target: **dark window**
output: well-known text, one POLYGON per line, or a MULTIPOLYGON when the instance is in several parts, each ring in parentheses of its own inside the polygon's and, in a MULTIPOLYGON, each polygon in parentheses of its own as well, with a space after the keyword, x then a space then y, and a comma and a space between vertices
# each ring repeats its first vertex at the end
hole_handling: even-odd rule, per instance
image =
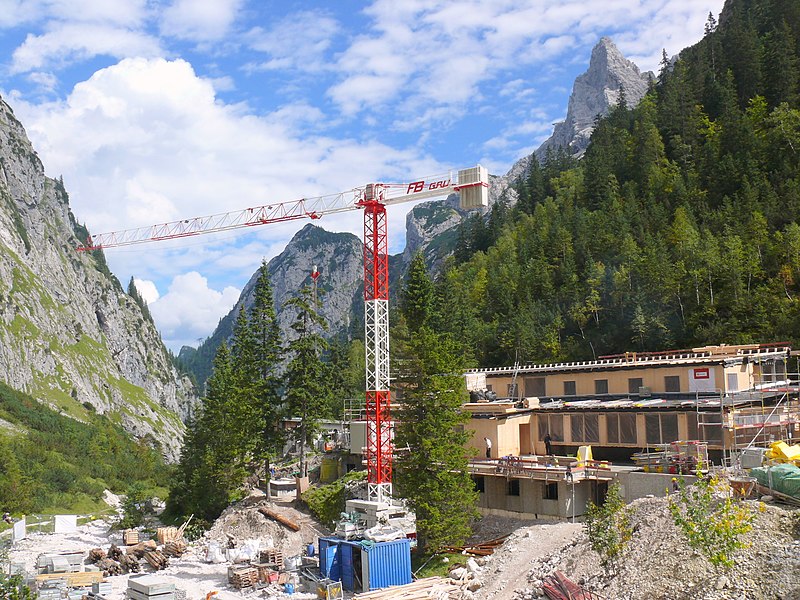
POLYGON ((476 492, 485 492, 485 480, 484 476, 473 475, 472 479, 476 492))
POLYGON ((666 392, 680 392, 680 376, 674 375, 664 376, 664 386, 666 392))
POLYGON ((653 445, 661 443, 659 419, 659 414, 645 414, 646 434, 646 443, 649 445, 653 444, 653 445))
POLYGON ((576 443, 584 441, 583 422, 584 416, 581 414, 570 414, 571 430, 571 438, 573 443, 576 443))
POLYGON ((619 443, 619 415, 615 413, 610 413, 606 415, 606 419, 607 439, 608 443, 619 443))
POLYGON ((628 378, 628 394, 638 394, 641 387, 643 387, 643 378, 628 378))
POLYGON ((678 440, 678 421, 677 414, 662 414, 661 417, 661 435, 662 443, 670 443, 678 440))
POLYGON ((563 414, 548 415, 540 414, 538 418, 538 428, 539 440, 543 441, 546 434, 549 432, 551 436, 552 441, 563 441, 563 414))
POLYGON ((537 378, 525 378, 525 397, 546 397, 546 386, 544 377, 539 377, 537 378))
POLYGON ((604 379, 600 380, 594 380, 595 388, 595 394, 608 394, 608 380, 604 379))
POLYGON ((564 396, 576 396, 576 381, 563 381, 564 391, 564 396))
POLYGON ((695 412, 687 412, 688 436, 689 440, 699 440, 698 436, 697 415, 695 412))
POLYGON ((543 499, 548 500, 558 500, 558 483, 545 483, 543 486, 543 499))
POLYGON ((507 492, 507 496, 520 496, 520 483, 518 479, 511 479, 508 481, 507 492))
POLYGON ((775 372, 777 380, 783 380, 785 377, 785 363, 781 360, 779 361, 775 361, 774 365, 775 367, 775 372))
POLYGON ((619 413, 620 443, 629 444, 637 444, 637 438, 636 413, 619 413))
POLYGON ((487 384, 486 386, 486 390, 489 391, 493 391, 493 387, 492 384, 487 384))
POLYGON ((598 414, 586 414, 584 417, 584 441, 592 443, 599 443, 599 435, 598 414))

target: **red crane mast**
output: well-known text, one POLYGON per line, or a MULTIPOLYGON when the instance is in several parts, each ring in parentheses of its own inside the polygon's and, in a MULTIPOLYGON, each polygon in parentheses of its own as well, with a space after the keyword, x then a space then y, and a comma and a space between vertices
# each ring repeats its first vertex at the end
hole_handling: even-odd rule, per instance
POLYGON ((318 219, 326 215, 357 209, 364 209, 364 291, 365 313, 366 379, 367 460, 369 500, 379 502, 389 501, 392 493, 392 439, 390 413, 389 336, 389 299, 388 234, 386 206, 390 205, 459 193, 461 208, 474 209, 488 206, 488 175, 485 168, 478 166, 405 183, 383 184, 368 184, 342 193, 254 207, 241 210, 179 220, 166 223, 90 236, 79 251, 87 251, 181 238, 307 218, 318 219))

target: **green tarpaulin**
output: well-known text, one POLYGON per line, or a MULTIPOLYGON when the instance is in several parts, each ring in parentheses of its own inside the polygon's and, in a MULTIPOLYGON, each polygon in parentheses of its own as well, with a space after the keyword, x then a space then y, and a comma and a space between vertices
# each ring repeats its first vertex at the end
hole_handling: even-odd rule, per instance
POLYGON ((750 474, 757 479, 759 484, 770 488, 781 493, 800 499, 800 468, 790 464, 779 464, 767 467, 762 467, 751 469, 750 474))

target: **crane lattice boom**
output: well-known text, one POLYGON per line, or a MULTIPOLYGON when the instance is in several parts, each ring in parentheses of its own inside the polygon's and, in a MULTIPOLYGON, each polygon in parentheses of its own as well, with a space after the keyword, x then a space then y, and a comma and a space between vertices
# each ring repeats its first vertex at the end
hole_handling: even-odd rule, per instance
POLYGON ((86 251, 174 239, 301 219, 317 219, 327 215, 363 208, 365 202, 374 197, 381 197, 383 204, 390 205, 436 197, 463 190, 483 188, 487 186, 485 170, 481 167, 431 176, 424 179, 407 183, 369 184, 345 192, 254 207, 212 215, 188 218, 160 224, 94 235, 89 237, 77 250, 86 251))
POLYGON ((195 236, 204 234, 307 218, 316 219, 326 215, 357 209, 364 209, 364 272, 366 387, 365 394, 367 429, 367 463, 369 499, 380 503, 392 499, 392 437, 390 413, 389 368, 389 298, 388 231, 386 206, 447 195, 453 192, 460 192, 462 209, 488 206, 488 174, 482 166, 471 168, 401 184, 370 184, 337 194, 255 207, 237 211, 91 236, 78 250, 85 251, 195 236))

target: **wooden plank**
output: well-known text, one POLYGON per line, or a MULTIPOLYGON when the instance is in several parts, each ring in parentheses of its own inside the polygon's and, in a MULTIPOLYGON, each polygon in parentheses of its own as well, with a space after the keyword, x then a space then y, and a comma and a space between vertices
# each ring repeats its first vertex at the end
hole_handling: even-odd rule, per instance
POLYGON ((81 572, 77 573, 60 573, 37 575, 36 578, 37 583, 47 581, 62 579, 66 581, 67 586, 74 587, 87 587, 94 583, 99 582, 103 580, 103 574, 99 572, 81 572))

